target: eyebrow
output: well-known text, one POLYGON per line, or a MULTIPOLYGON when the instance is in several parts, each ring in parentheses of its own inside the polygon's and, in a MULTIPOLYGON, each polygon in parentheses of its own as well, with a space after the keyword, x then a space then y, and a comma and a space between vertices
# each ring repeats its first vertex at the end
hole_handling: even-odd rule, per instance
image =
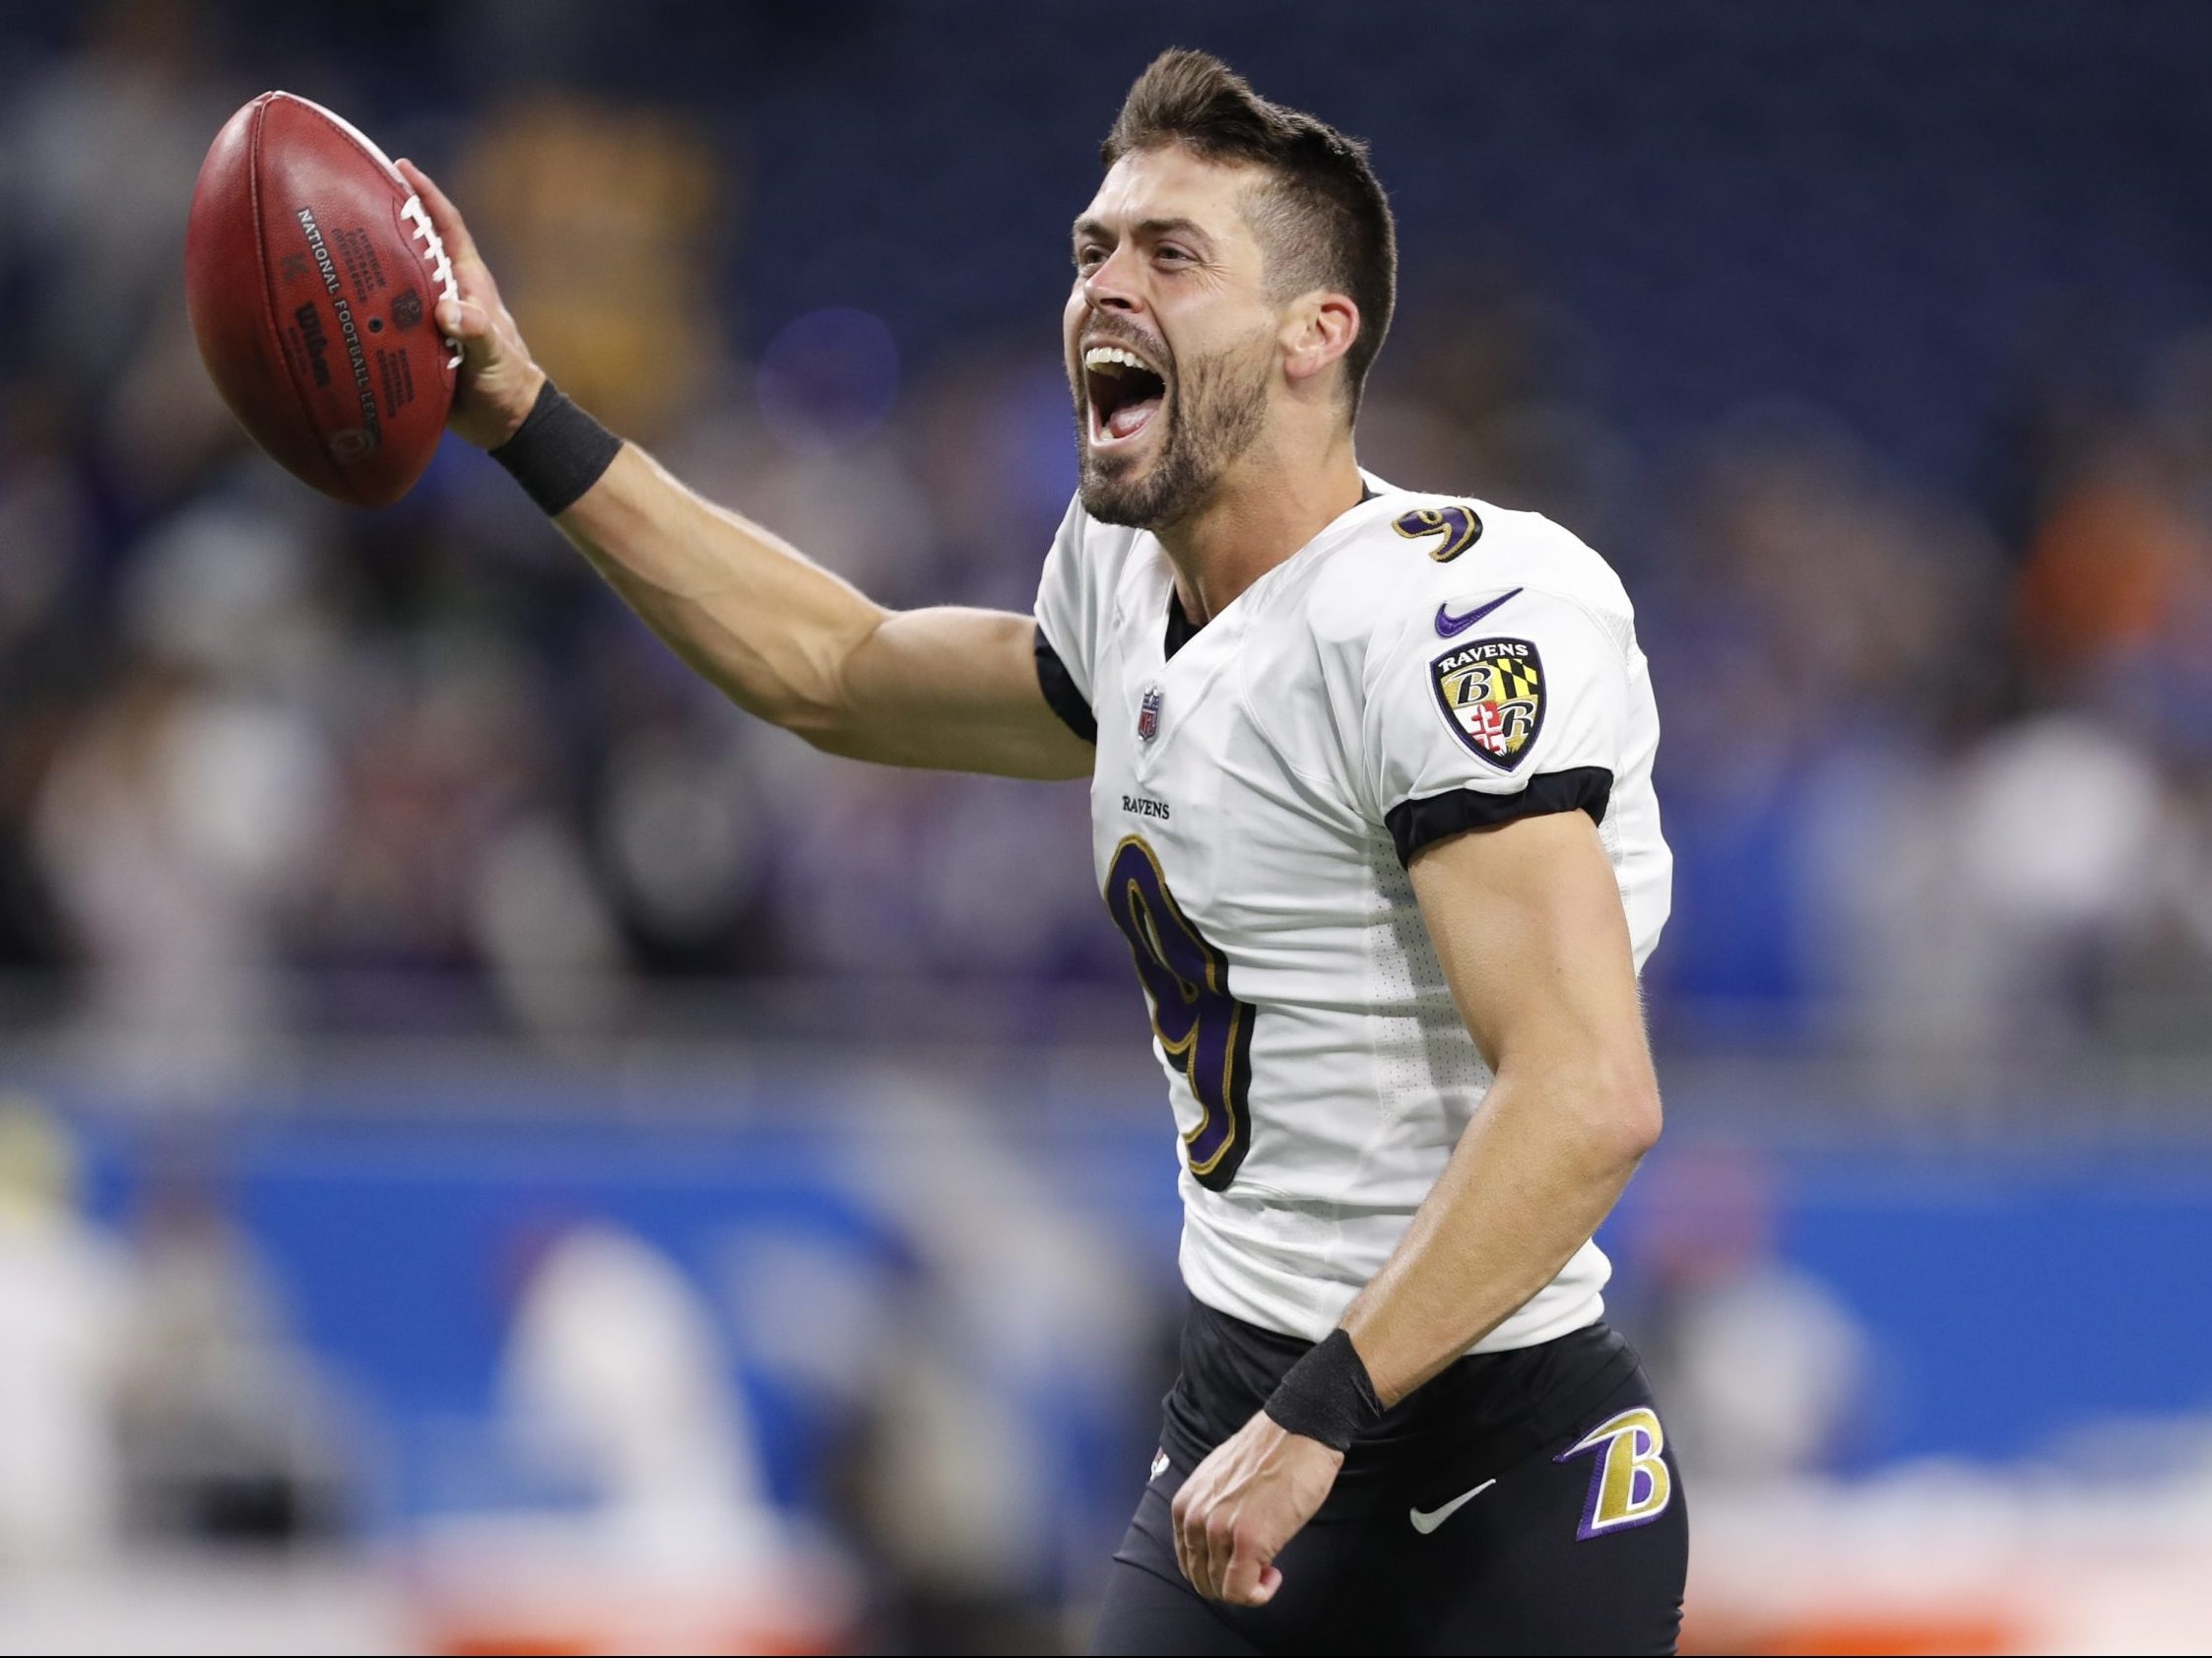
MULTIPOLYGON (((1148 219, 1139 223, 1134 229, 1139 235, 1150 237, 1175 234, 1184 234, 1210 241, 1208 233, 1196 222, 1186 217, 1148 219)), ((1088 236, 1103 239, 1111 239, 1111 230, 1103 221, 1086 217, 1076 220, 1072 231, 1072 237, 1078 239, 1088 236)))

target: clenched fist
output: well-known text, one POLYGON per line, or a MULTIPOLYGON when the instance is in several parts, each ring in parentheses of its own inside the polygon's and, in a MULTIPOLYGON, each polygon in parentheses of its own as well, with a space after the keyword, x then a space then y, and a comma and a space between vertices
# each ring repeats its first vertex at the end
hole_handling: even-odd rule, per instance
POLYGON ((1323 1504, 1342 1465, 1344 1455, 1320 1441, 1289 1432, 1262 1411, 1202 1463, 1178 1492, 1172 1505, 1176 1553, 1182 1571, 1202 1596, 1237 1605, 1259 1606, 1273 1598, 1283 1576, 1272 1560, 1323 1504))

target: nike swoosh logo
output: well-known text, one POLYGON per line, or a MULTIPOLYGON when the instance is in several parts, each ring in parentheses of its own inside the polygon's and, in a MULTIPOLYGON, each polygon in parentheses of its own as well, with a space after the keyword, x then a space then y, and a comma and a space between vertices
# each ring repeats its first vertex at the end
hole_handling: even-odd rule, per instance
POLYGON ((1461 616, 1451 616, 1447 605, 1440 605, 1435 620, 1435 630, 1439 636, 1450 637, 1458 634, 1501 606, 1525 589, 1518 587, 1461 616))
POLYGON ((1427 1514, 1415 1509, 1409 1511, 1409 1519, 1416 1532, 1425 1535, 1433 1532, 1468 1501, 1497 1483, 1494 1477, 1427 1514))

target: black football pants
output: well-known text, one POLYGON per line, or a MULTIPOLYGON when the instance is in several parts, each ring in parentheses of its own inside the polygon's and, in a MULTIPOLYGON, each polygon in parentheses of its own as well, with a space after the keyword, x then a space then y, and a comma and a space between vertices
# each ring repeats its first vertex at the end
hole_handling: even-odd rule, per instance
MULTIPOLYGON (((1276 1561, 1284 1577, 1274 1600, 1261 1608, 1230 1607, 1199 1598, 1175 1562, 1170 1505, 1186 1475, 1167 1468, 1148 1485, 1113 1564, 1091 1650, 1097 1654, 1430 1654, 1671 1653, 1677 1637, 1688 1549, 1687 1516, 1679 1479, 1639 1369, 1559 1441, 1497 1473, 1491 1484, 1415 1492, 1395 1509, 1332 1521, 1326 1512, 1291 1541, 1276 1561)), ((1440 1467, 1445 1487, 1457 1477, 1440 1467)))

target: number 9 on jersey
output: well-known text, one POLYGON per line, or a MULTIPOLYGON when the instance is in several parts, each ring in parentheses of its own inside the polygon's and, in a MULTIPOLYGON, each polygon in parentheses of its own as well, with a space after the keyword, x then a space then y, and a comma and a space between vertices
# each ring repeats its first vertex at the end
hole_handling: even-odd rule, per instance
POLYGON ((1202 936, 1173 899, 1155 854, 1140 836, 1122 839, 1108 870, 1105 895, 1112 917, 1130 943, 1137 968, 1150 1001, 1156 1037, 1167 1056, 1182 1068, 1203 1114, 1197 1126, 1184 1136, 1191 1172, 1206 1188, 1220 1192, 1229 1186, 1249 1147, 1250 1044, 1257 1010, 1230 994, 1227 960, 1202 936))

